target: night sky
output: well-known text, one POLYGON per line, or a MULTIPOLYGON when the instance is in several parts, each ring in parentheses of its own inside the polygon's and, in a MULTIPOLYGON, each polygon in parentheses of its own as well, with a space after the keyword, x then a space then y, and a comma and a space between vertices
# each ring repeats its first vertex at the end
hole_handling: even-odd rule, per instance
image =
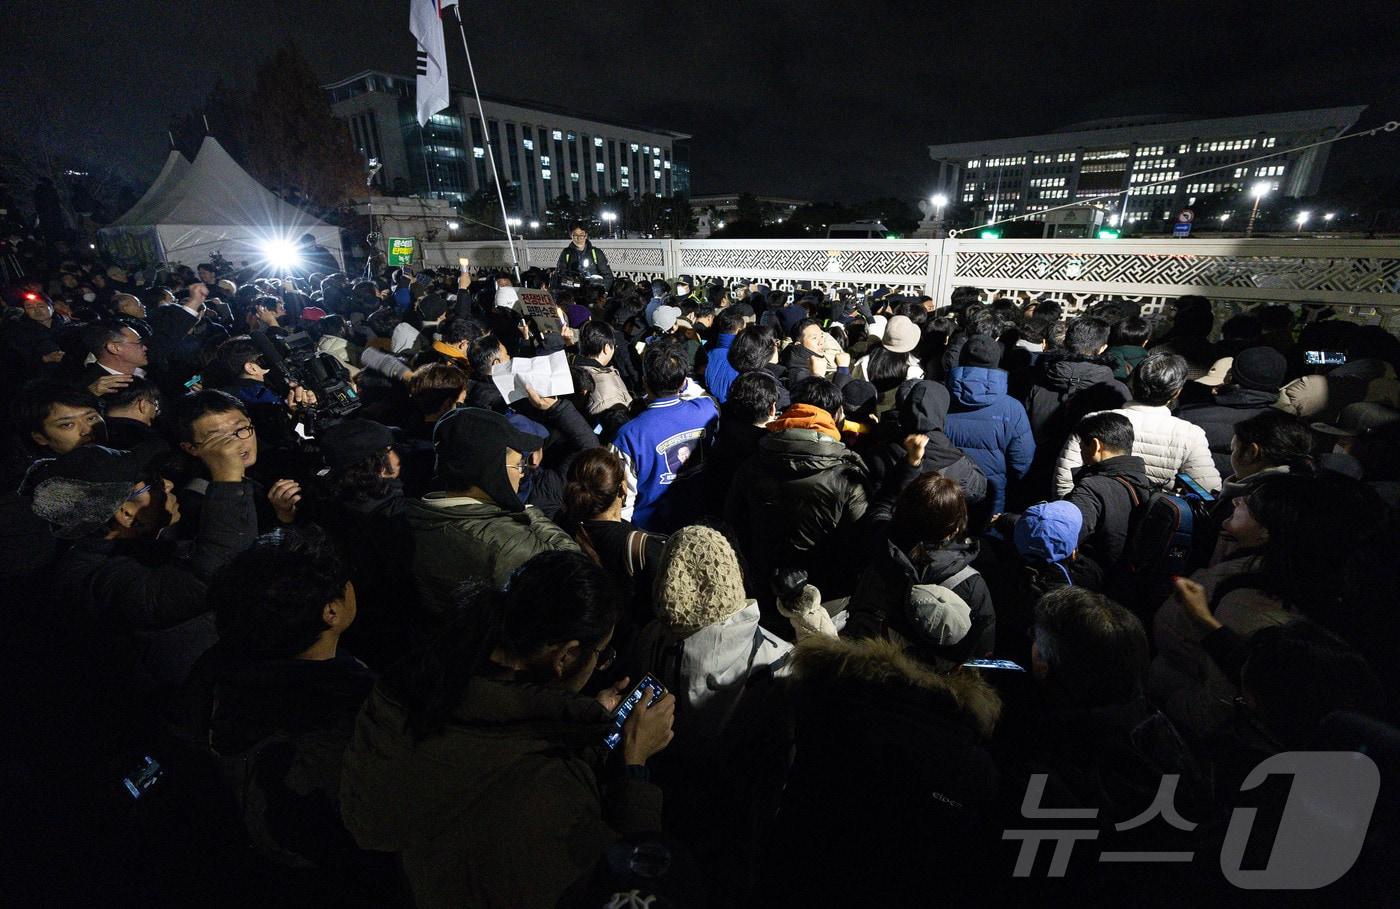
MULTIPOLYGON (((551 102, 588 115, 691 132, 694 193, 741 191, 824 200, 896 195, 917 199, 932 187, 925 145, 1049 131, 1067 123, 1107 116, 1160 113, 1217 116, 1350 104, 1370 104, 1362 125, 1400 118, 1400 19, 1392 2, 1004 2, 865 0, 854 3, 774 2, 591 2, 586 3, 470 2, 463 5, 482 90, 487 94, 551 102)), ((414 69, 407 0, 103 0, 5 0, 0 35, 2 129, 104 157, 149 180, 164 159, 166 122, 199 102, 218 76, 246 85, 258 61, 291 36, 327 82, 369 68, 409 74, 414 69)), ((1394 133, 1382 140, 1357 140, 1334 157, 1328 182, 1400 161, 1400 142, 1394 133)), ((452 27, 447 37, 454 89, 468 85, 460 40, 452 27)))

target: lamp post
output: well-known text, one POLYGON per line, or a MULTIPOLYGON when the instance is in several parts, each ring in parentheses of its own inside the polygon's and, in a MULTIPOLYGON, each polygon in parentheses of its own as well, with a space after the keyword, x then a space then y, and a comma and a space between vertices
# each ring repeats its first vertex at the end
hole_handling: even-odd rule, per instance
POLYGON ((1258 209, 1261 201, 1269 192, 1271 188, 1270 183, 1261 181, 1254 184, 1250 191, 1250 194, 1254 200, 1250 216, 1246 226, 1245 233, 1245 237, 1251 237, 1253 232, 1254 225, 1256 221, 1258 209))
POLYGON ((1326 226, 1329 228, 1331 223, 1335 217, 1335 213, 1329 212, 1324 214, 1323 218, 1326 226))
POLYGON ((610 237, 615 237, 615 223, 617 219, 616 213, 609 211, 603 211, 600 217, 608 226, 609 233, 610 237))
POLYGON ((945 236, 944 225, 944 210, 949 202, 948 198, 945 194, 939 193, 930 198, 930 202, 934 210, 934 221, 933 228, 935 238, 942 238, 945 236))
POLYGON ((1297 225, 1298 233, 1301 236, 1302 231, 1310 216, 1310 211, 1304 210, 1299 212, 1295 217, 1295 221, 1297 225))

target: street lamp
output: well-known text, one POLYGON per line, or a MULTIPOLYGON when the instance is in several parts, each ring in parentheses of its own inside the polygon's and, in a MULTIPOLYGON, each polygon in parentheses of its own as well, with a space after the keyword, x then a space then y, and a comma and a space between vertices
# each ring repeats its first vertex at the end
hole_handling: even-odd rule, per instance
POLYGON ((532 220, 529 224, 530 229, 533 231, 537 231, 540 227, 540 222, 536 220, 532 220))
POLYGON ((456 230, 460 228, 460 223, 456 221, 447 221, 447 228, 450 230, 456 230))
POLYGON ((1268 194, 1271 189, 1271 185, 1266 181, 1261 181, 1254 184, 1250 191, 1250 195, 1253 197, 1254 201, 1250 216, 1245 231, 1245 237, 1251 237, 1257 216, 1259 205, 1263 198, 1268 194))
POLYGON ((934 215, 933 232, 935 237, 940 238, 944 237, 943 220, 943 216, 944 210, 948 203, 948 197, 942 193, 938 193, 930 198, 930 202, 934 210, 934 215))
POLYGON ((616 213, 609 211, 603 211, 601 214, 601 218, 608 226, 610 236, 615 236, 615 232, 614 228, 617 217, 616 213))
POLYGON ((1295 219, 1298 229, 1299 234, 1301 234, 1303 228, 1310 216, 1310 211, 1304 210, 1297 213, 1295 219))
POLYGON ((1329 225, 1335 217, 1335 213, 1329 212, 1324 214, 1324 222, 1329 225))

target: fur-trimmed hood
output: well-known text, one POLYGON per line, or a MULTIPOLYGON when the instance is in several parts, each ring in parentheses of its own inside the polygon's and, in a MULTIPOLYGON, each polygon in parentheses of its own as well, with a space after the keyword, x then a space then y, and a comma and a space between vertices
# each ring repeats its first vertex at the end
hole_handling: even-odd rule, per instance
POLYGON ((848 684, 896 688, 924 693, 931 705, 969 726, 984 738, 990 737, 1001 715, 1002 703, 999 694, 976 670, 960 668, 944 673, 910 655, 896 643, 878 639, 852 640, 811 636, 800 642, 792 653, 792 678, 799 685, 835 685, 848 684))

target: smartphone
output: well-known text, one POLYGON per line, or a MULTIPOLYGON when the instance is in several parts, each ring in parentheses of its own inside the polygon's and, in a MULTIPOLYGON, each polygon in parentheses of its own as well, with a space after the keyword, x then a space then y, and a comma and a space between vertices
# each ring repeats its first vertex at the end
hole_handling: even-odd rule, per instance
POLYGON ((139 766, 123 778, 121 782, 126 793, 134 800, 139 800, 159 782, 164 774, 164 768, 148 754, 139 766))
POLYGON ((645 674, 641 680, 629 693, 613 714, 615 728, 604 738, 604 744, 610 749, 615 749, 621 740, 623 727, 635 707, 645 696, 649 696, 648 707, 655 705, 666 693, 664 686, 650 674, 645 674))
POLYGON ((1020 672, 1024 672, 1025 668, 1013 661, 997 659, 973 659, 965 662, 961 665, 971 668, 1005 670, 1020 672))
POLYGON ((1190 476, 1180 472, 1177 476, 1177 481, 1190 493, 1198 497, 1204 502, 1208 503, 1214 501, 1214 496, 1190 476))
POLYGON ((202 383, 202 374, 197 374, 184 383, 183 386, 186 390, 191 389, 196 385, 202 383))
POLYGON ((1345 351, 1325 351, 1311 350, 1305 352, 1305 364, 1310 365, 1343 365, 1346 361, 1345 351))
POLYGON ((467 257, 459 257, 458 261, 460 270, 463 273, 467 273, 469 266, 469 261, 467 257))

